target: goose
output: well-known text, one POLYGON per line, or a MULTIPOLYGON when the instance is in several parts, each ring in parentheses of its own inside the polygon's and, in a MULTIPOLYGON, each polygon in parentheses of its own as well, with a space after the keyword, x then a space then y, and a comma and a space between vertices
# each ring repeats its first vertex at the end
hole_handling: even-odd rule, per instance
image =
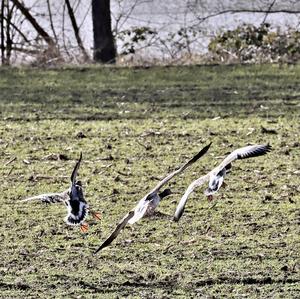
POLYGON ((46 203, 55 203, 62 202, 66 205, 67 211, 67 215, 65 218, 65 222, 69 225, 80 225, 80 229, 84 233, 88 231, 88 224, 83 222, 87 216, 89 211, 95 219, 100 219, 100 215, 98 212, 94 212, 89 209, 89 205, 86 201, 84 196, 82 184, 80 180, 76 180, 78 171, 82 160, 82 153, 80 153, 80 156, 72 172, 71 177, 71 184, 70 188, 62 192, 58 193, 48 193, 30 197, 20 201, 25 202, 35 200, 39 200, 46 203))
POLYGON ((211 144, 211 143, 206 146, 197 154, 191 159, 178 169, 174 171, 169 174, 162 180, 148 193, 141 199, 134 209, 133 209, 119 222, 114 230, 110 235, 94 253, 95 254, 104 248, 110 245, 112 241, 116 238, 121 231, 128 223, 132 225, 133 224, 145 216, 153 214, 160 201, 165 197, 171 194, 171 189, 166 189, 161 192, 158 191, 166 184, 176 175, 181 173, 188 167, 194 163, 207 152, 211 144))
POLYGON ((196 188, 208 182, 208 188, 204 192, 210 202, 213 198, 213 195, 218 192, 221 186, 225 186, 224 180, 225 176, 231 169, 231 163, 236 160, 241 159, 245 159, 259 156, 264 155, 271 150, 271 146, 268 144, 266 145, 252 145, 240 148, 235 150, 226 157, 220 164, 207 174, 197 179, 190 184, 186 190, 179 203, 176 210, 173 220, 178 222, 182 215, 187 201, 190 195, 194 190, 196 188))

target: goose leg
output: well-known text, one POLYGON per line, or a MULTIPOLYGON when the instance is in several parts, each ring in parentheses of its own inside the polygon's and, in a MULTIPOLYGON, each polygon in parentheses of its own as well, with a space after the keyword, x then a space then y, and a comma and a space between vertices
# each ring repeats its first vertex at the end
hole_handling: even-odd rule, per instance
POLYGON ((224 181, 221 186, 221 187, 226 188, 227 186, 227 185, 224 181))
POLYGON ((208 195, 207 197, 208 201, 212 201, 213 199, 213 195, 208 195))

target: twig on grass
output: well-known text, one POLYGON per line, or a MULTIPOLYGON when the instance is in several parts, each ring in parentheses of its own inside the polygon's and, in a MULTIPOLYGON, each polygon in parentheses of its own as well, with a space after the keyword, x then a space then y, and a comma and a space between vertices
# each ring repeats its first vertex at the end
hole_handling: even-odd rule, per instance
POLYGON ((10 164, 16 160, 18 158, 14 157, 12 158, 7 162, 3 165, 6 166, 10 164))

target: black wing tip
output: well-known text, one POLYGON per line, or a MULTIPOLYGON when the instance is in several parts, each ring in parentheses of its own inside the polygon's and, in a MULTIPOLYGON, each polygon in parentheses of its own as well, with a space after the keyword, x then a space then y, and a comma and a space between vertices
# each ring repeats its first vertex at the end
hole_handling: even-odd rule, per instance
POLYGON ((210 143, 203 148, 202 148, 200 152, 193 157, 190 162, 192 163, 195 162, 207 152, 210 147, 212 143, 212 142, 210 143))
POLYGON ((200 155, 200 153, 205 154, 208 150, 210 147, 212 143, 211 141, 210 143, 203 148, 199 153, 200 155))
MULTIPOLYGON (((92 254, 95 255, 100 251, 106 247, 108 247, 114 240, 117 236, 118 235, 116 235, 112 237, 112 235, 102 243, 98 249, 92 254)), ((134 216, 134 210, 131 210, 124 218, 127 220, 123 227, 120 229, 123 229, 125 227, 129 220, 130 219, 134 216)))
POLYGON ((176 216, 173 217, 173 221, 175 222, 179 222, 179 221, 181 217, 182 213, 180 215, 176 216))
POLYGON ((76 169, 77 165, 81 163, 83 155, 81 150, 79 157, 79 158, 76 163, 75 167, 76 169))
MULTIPOLYGON (((82 161, 82 157, 83 157, 82 151, 80 152, 79 159, 78 159, 75 168, 77 167, 77 165, 80 165, 81 161, 82 161)), ((79 167, 79 166, 78 166, 79 167)))
POLYGON ((177 214, 176 212, 173 218, 174 223, 175 222, 179 222, 180 219, 184 212, 184 208, 177 214))
POLYGON ((71 175, 71 181, 73 184, 73 182, 76 178, 77 172, 80 166, 82 159, 82 152, 81 150, 80 155, 78 161, 76 163, 71 175))
POLYGON ((245 154, 240 155, 239 154, 237 158, 240 159, 244 159, 248 158, 261 156, 266 154, 272 150, 272 146, 268 143, 269 144, 261 145, 257 145, 257 147, 256 149, 245 154))
POLYGON ((103 244, 98 248, 96 248, 98 249, 94 251, 93 254, 94 255, 95 255, 104 248, 107 246, 103 246, 103 244))
POLYGON ((270 152, 272 149, 272 147, 269 143, 265 145, 266 151, 266 152, 270 152))
POLYGON ((94 252, 93 255, 96 255, 98 252, 107 247, 111 244, 114 239, 115 238, 111 239, 109 238, 103 242, 94 252))
POLYGON ((264 155, 271 151, 272 150, 272 146, 268 143, 269 144, 264 145, 260 148, 257 150, 257 154, 260 155, 264 155))
POLYGON ((203 152, 205 149, 205 153, 206 153, 212 144, 212 142, 209 143, 209 144, 205 146, 202 150, 203 152))
POLYGON ((180 218, 181 217, 174 216, 173 219, 174 222, 179 222, 180 218))

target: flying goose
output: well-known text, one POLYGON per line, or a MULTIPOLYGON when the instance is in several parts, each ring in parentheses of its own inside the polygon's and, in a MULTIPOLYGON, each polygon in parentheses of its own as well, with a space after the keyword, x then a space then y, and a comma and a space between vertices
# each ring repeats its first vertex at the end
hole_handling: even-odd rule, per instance
POLYGON ((225 175, 230 171, 232 162, 238 159, 244 159, 264 155, 271 150, 271 146, 269 144, 265 145, 255 145, 243 147, 236 150, 229 154, 220 164, 207 174, 199 178, 191 183, 188 187, 181 199, 176 209, 174 217, 174 221, 178 221, 183 214, 185 205, 189 196, 197 186, 198 187, 202 185, 208 181, 208 187, 204 193, 207 196, 209 200, 213 200, 213 195, 219 190, 221 186, 225 184, 224 179, 225 175))
POLYGON ((153 214, 154 211, 158 205, 161 199, 171 194, 171 189, 166 189, 159 193, 159 190, 166 184, 176 175, 180 174, 182 172, 188 167, 194 163, 207 152, 211 144, 206 146, 196 155, 190 160, 177 170, 176 170, 169 174, 161 181, 147 194, 140 200, 136 207, 127 214, 125 216, 118 224, 114 230, 111 234, 94 253, 95 254, 104 248, 110 245, 110 244, 118 235, 121 231, 126 225, 128 223, 133 224, 145 216, 153 214))
POLYGON ((82 185, 81 181, 76 180, 78 172, 82 158, 82 153, 80 153, 80 156, 72 172, 71 177, 71 184, 70 188, 60 193, 48 193, 24 199, 22 202, 25 202, 33 200, 40 200, 47 203, 54 203, 61 202, 65 203, 67 210, 67 215, 65 218, 66 223, 70 225, 81 225, 80 230, 85 233, 88 229, 88 224, 83 222, 87 216, 89 211, 91 212, 92 216, 97 219, 100 219, 100 213, 90 211, 88 205, 84 197, 82 185))

